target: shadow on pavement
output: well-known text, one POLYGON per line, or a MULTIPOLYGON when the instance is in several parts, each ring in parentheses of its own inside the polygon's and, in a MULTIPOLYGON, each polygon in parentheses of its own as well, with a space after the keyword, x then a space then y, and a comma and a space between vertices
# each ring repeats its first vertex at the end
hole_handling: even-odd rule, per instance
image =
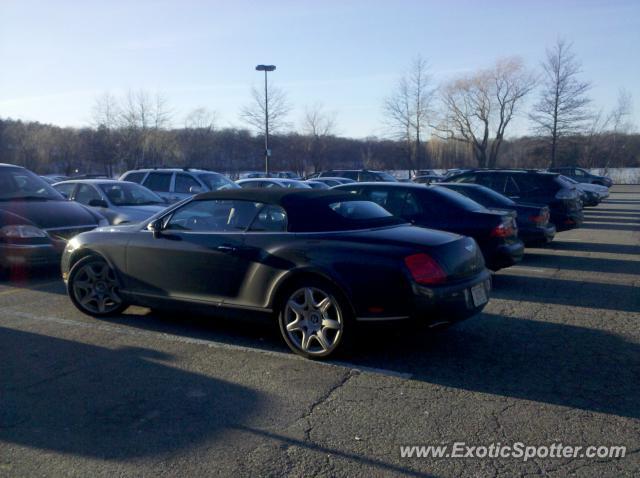
POLYGON ((640 312, 640 295, 637 288, 630 285, 601 283, 545 277, 538 277, 509 274, 508 270, 494 276, 493 280, 494 286, 491 297, 516 301, 525 301, 546 304, 553 304, 609 310, 615 310, 627 312, 640 312))
POLYGON ((589 257, 570 256, 553 254, 542 254, 527 251, 521 263, 523 266, 540 267, 555 269, 558 268, 564 270, 593 271, 610 273, 631 274, 640 275, 640 261, 632 261, 620 259, 616 259, 589 257))
POLYGON ((640 412, 640 346, 619 336, 599 330, 534 320, 518 319, 492 314, 481 315, 436 334, 410 332, 398 337, 381 333, 369 338, 356 354, 353 363, 371 366, 375 364, 395 371, 413 373, 413 379, 460 389, 522 399, 627 417, 640 418, 640 412))
POLYGON ((125 459, 180 450, 217 437, 227 428, 242 425, 261 409, 264 399, 254 390, 216 379, 171 367, 171 356, 153 350, 128 348, 113 350, 97 346, 4 328, 0 328, 0 441, 29 447, 104 459, 125 459))
MULTIPOLYGON (((640 255, 640 246, 619 244, 601 243, 562 241, 555 240, 545 247, 553 250, 591 252, 600 253, 640 255)), ((527 250, 527 255, 530 255, 527 250)))
POLYGON ((592 223, 587 220, 581 226, 582 229, 591 229, 607 231, 615 230, 618 231, 640 231, 640 224, 611 224, 607 222, 592 223))
POLYGON ((29 268, 18 268, 0 272, 0 286, 43 291, 51 293, 66 294, 64 284, 61 278, 60 268, 56 266, 51 267, 29 268))

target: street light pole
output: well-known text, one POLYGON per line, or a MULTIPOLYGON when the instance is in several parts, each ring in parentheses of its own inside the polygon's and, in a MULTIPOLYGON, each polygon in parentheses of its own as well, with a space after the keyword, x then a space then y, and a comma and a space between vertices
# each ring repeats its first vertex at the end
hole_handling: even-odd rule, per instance
POLYGON ((268 92, 267 73, 276 69, 275 65, 257 65, 255 69, 258 71, 264 71, 265 97, 265 172, 268 177, 269 173, 269 158, 271 154, 269 147, 269 126, 268 119, 269 121, 268 108, 268 92))

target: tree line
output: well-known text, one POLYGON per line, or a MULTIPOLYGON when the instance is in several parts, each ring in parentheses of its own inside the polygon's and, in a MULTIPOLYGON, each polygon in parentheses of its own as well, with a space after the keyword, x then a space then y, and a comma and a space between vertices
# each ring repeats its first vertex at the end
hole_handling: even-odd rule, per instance
MULTIPOLYGON (((347 138, 336 135, 336 116, 319 104, 307 107, 301 120, 295 128, 289 120, 292 109, 284 90, 271 86, 267 94, 271 129, 272 169, 296 171, 301 174, 331 168, 407 169, 478 167, 525 167, 538 168, 559 165, 577 165, 587 167, 640 167, 640 135, 634 134, 630 121, 632 97, 622 89, 617 104, 610 111, 596 110, 588 95, 591 85, 581 78, 581 66, 569 43, 561 40, 549 48, 538 72, 531 70, 517 57, 499 59, 494 65, 453 78, 437 86, 431 77, 429 63, 421 57, 416 58, 383 103, 381 110, 386 125, 387 137, 347 138), (515 117, 527 118, 532 126, 528 136, 510 139, 506 134, 515 117), (529 111, 523 111, 529 98, 529 111)), ((92 124, 83 128, 66 128, 45 124, 0 118, 0 161, 21 165, 42 173, 60 173, 68 175, 87 173, 112 175, 139 167, 190 167, 216 170, 234 176, 243 171, 264 169, 264 90, 253 89, 249 103, 240 109, 240 118, 247 127, 217 128, 216 113, 203 107, 191 111, 183 120, 183 125, 175 127, 176 116, 165 97, 139 90, 118 98, 109 93, 97 98, 92 110, 92 124)))

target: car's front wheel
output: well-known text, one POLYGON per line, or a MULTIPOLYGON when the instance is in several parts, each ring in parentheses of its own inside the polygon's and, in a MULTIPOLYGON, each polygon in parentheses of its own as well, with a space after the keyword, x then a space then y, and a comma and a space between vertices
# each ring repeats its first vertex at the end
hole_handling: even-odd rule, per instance
POLYGON ((81 311, 86 314, 98 317, 113 315, 122 312, 128 305, 122 298, 119 291, 120 286, 114 271, 103 258, 95 256, 90 256, 82 259, 76 263, 70 271, 67 289, 73 304, 81 311))
POLYGON ((338 349, 343 348, 345 341, 345 333, 350 331, 349 322, 349 309, 345 301, 339 298, 339 294, 326 284, 310 282, 292 288, 280 305, 279 318, 279 324, 281 332, 285 341, 292 351, 307 358, 325 358, 336 353, 338 349))

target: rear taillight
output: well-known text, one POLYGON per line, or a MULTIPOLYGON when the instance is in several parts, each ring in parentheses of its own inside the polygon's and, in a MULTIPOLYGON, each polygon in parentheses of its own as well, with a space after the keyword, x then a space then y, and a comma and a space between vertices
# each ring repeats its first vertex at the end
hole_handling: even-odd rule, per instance
POLYGON ((428 255, 423 253, 419 253, 406 257, 404 261, 412 277, 417 283, 425 285, 432 285, 444 283, 446 280, 446 274, 437 262, 433 258, 428 255))
POLYGON ((547 223, 549 218, 549 216, 548 212, 540 215, 532 215, 528 217, 529 221, 539 225, 543 225, 547 223))
POLYGON ((501 238, 509 237, 515 234, 515 229, 511 223, 507 224, 502 223, 494 228, 491 232, 491 237, 503 237, 501 238))

